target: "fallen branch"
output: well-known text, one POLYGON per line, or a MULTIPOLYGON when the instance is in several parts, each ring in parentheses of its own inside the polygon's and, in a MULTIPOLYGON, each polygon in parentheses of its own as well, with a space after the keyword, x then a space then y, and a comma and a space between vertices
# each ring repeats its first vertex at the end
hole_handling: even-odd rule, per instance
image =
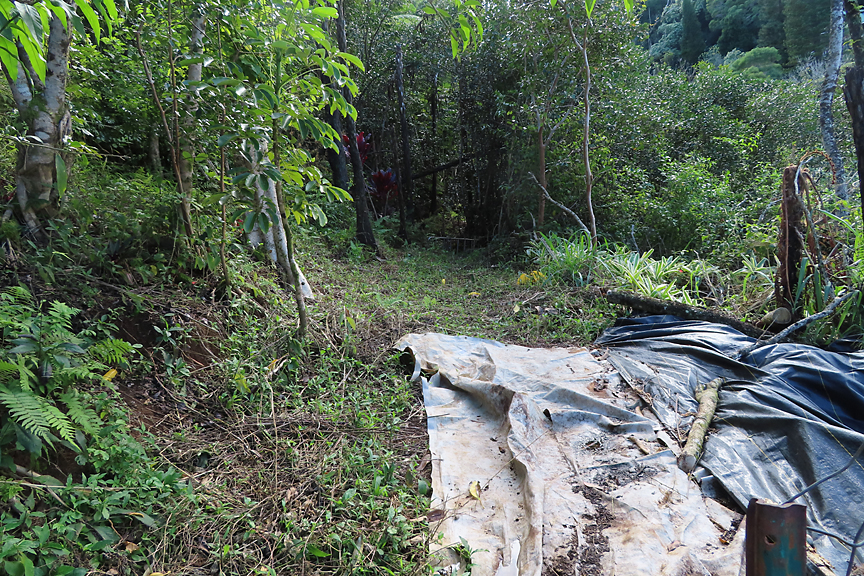
POLYGON ((685 447, 677 459, 678 467, 688 474, 694 470, 701 454, 708 428, 714 415, 718 401, 720 388, 725 381, 721 378, 716 378, 710 382, 703 388, 697 388, 695 396, 699 403, 699 407, 690 429, 685 447))
POLYGON ((670 314, 688 320, 697 320, 727 325, 747 335, 757 339, 763 335, 762 331, 751 325, 713 311, 676 302, 651 298, 628 292, 610 291, 606 293, 606 298, 610 303, 622 305, 654 314, 670 314))
POLYGON ((469 154, 471 155, 464 156, 424 171, 419 172, 411 176, 411 180, 416 180, 456 166, 462 163, 472 159, 478 155, 476 154, 469 154))
POLYGON ((818 313, 807 317, 791 325, 768 340, 762 341, 758 341, 738 351, 735 357, 736 360, 746 357, 755 350, 766 345, 775 344, 781 342, 786 339, 793 333, 820 319, 825 318, 833 314, 836 309, 844 302, 859 294, 859 290, 853 290, 840 297, 835 297, 832 301, 825 309, 818 313))
POLYGON ((590 231, 580 218, 574 212, 564 205, 558 202, 551 197, 547 190, 537 179, 534 174, 529 172, 530 175, 541 189, 544 194, 546 199, 558 207, 563 211, 575 219, 578 224, 589 236, 593 238, 590 231))

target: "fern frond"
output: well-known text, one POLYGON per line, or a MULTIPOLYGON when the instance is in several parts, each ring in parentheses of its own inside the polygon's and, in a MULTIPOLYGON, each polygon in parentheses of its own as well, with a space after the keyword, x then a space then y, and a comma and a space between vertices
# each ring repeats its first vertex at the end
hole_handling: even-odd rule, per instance
POLYGON ((61 438, 71 443, 75 443, 75 432, 69 417, 57 408, 46 401, 43 406, 45 413, 45 418, 61 438))
POLYGON ((46 439, 51 425, 46 416, 47 411, 45 407, 50 405, 42 398, 28 391, 13 391, 3 390, 0 394, 0 403, 6 406, 13 419, 25 430, 42 439, 46 439))
POLYGON ((32 296, 28 290, 24 287, 19 285, 17 286, 10 286, 4 289, 0 295, 0 299, 16 302, 23 305, 30 304, 32 301, 32 296))
POLYGON ((134 350, 131 344, 121 339, 110 338, 94 343, 88 350, 89 354, 101 362, 108 364, 119 364, 123 362, 128 354, 134 350))
POLYGON ((98 432, 101 427, 102 423, 95 411, 92 408, 85 406, 81 399, 75 391, 70 391, 59 395, 60 400, 65 404, 67 411, 67 415, 72 421, 80 426, 83 431, 94 436, 98 432))
POLYGON ((0 360, 0 382, 5 382, 10 380, 14 378, 14 376, 18 374, 19 370, 17 365, 6 361, 0 360))

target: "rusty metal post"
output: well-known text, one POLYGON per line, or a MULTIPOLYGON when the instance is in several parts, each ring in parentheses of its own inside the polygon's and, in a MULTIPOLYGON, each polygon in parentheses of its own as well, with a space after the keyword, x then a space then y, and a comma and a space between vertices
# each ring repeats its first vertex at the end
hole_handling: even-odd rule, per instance
POLYGON ((806 506, 798 504, 773 505, 753 498, 749 503, 746 521, 746 576, 805 576, 806 570, 806 506))

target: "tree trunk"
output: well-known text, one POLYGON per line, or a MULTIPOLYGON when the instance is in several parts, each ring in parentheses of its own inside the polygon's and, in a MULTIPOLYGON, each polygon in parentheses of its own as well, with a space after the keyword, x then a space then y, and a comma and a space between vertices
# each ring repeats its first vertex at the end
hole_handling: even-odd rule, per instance
MULTIPOLYGON (((305 301, 307 297, 312 298, 312 293, 295 259, 293 236, 287 216, 281 179, 274 182, 268 178, 268 194, 271 187, 275 195, 270 199, 275 201, 279 216, 279 221, 271 223, 275 243, 277 247, 277 261, 286 273, 287 278, 293 289, 298 310, 299 326, 298 334, 301 339, 305 336, 308 330, 308 319, 305 301)), ((273 164, 281 171, 280 129, 278 120, 274 118, 272 126, 273 154, 273 164)), ((277 74, 282 74, 280 70, 277 74)))
POLYGON ((403 180, 401 175, 401 171, 399 167, 397 141, 395 127, 391 131, 391 146, 393 155, 395 175, 396 175, 398 193, 397 197, 399 212, 400 223, 398 232, 398 236, 407 242, 408 237, 407 233, 406 216, 406 209, 403 191, 403 180))
POLYGON ((542 190, 538 194, 538 215, 537 222, 539 226, 543 226, 545 219, 545 201, 546 203, 545 191, 548 187, 546 176, 546 147, 543 124, 538 125, 538 181, 542 190))
MULTIPOLYGON (((801 312, 800 302, 796 305, 796 296, 799 271, 804 248, 803 243, 804 234, 802 228, 802 220, 804 216, 804 209, 799 195, 796 191, 796 174, 798 174, 798 166, 792 165, 784 168, 781 207, 781 216, 780 231, 778 241, 778 257, 779 263, 775 285, 775 300, 777 308, 787 308, 792 314, 792 320, 799 320, 801 312)), ((804 190, 807 180, 799 173, 798 178, 798 190, 804 190)))
POLYGON ((846 22, 849 29, 854 58, 855 66, 864 70, 864 31, 862 31, 862 24, 860 12, 857 6, 849 0, 844 0, 844 10, 846 22))
MULTIPOLYGON (((330 166, 333 177, 332 184, 348 192, 349 188, 349 182, 346 158, 348 152, 344 146, 341 138, 335 142, 339 151, 337 151, 327 147, 326 151, 327 160, 330 166)), ((343 127, 341 118, 339 113, 332 115, 325 109, 325 121, 341 136, 343 133, 343 127)))
POLYGON ((832 0, 828 45, 825 55, 826 73, 822 84, 820 98, 820 124, 823 146, 834 164, 836 181, 835 193, 839 201, 848 201, 848 194, 843 159, 839 149, 835 135, 833 113, 832 108, 840 70, 843 40, 843 0, 832 0))
MULTIPOLYGON (((371 221, 369 215, 365 176, 356 137, 356 122, 349 114, 345 119, 346 135, 349 141, 349 151, 353 174, 352 194, 354 202, 356 217, 356 238, 360 243, 370 247, 377 252, 378 248, 371 225, 371 221)), ((337 39, 340 51, 347 52, 347 41, 344 8, 344 2, 340 0, 338 4, 337 31, 337 39)), ((348 90, 344 89, 342 93, 349 105, 353 102, 353 98, 348 90)))
POLYGON ((584 62, 585 80, 583 91, 584 115, 583 130, 583 160, 585 172, 586 200, 592 244, 597 245, 596 219, 593 209, 592 192, 594 180, 590 161, 590 131, 591 109, 590 99, 591 79, 591 71, 588 58, 587 47, 587 37, 580 46, 584 62))
MULTIPOLYGON (((194 234, 193 230, 191 213, 192 191, 194 186, 193 173, 193 164, 195 156, 194 135, 196 124, 195 116, 199 106, 194 86, 189 91, 185 115, 183 119, 179 146, 180 152, 178 160, 180 180, 178 184, 178 192, 181 198, 181 214, 186 234, 189 238, 194 234)), ((191 20, 190 41, 190 54, 192 58, 199 57, 203 54, 203 42, 207 16, 196 8, 191 20)), ((188 66, 187 80, 191 86, 202 80, 203 63, 195 63, 188 66)))
POLYGON ((16 198, 29 233, 39 242, 44 242, 48 239, 40 219, 56 217, 59 212, 59 201, 60 193, 55 184, 57 159, 65 137, 71 133, 71 118, 66 99, 70 37, 65 26, 57 16, 53 15, 50 22, 46 53, 47 70, 44 83, 35 73, 26 52, 19 50, 20 63, 18 69, 14 71, 4 69, 15 104, 21 118, 27 122, 27 136, 36 136, 42 143, 38 145, 19 144, 16 169, 16 198))
MULTIPOLYGON (((266 233, 256 224, 249 236, 250 245, 256 246, 263 243, 265 249, 271 261, 277 264, 282 272, 285 273, 298 301, 298 313, 305 317, 305 299, 314 299, 314 294, 305 277, 296 264, 293 253, 293 240, 289 249, 288 241, 290 237, 283 226, 284 218, 280 217, 273 221, 266 233), (302 313, 300 309, 302 301, 302 313)), ((256 210, 265 212, 269 204, 276 208, 278 214, 282 217, 281 206, 276 183, 269 177, 265 179, 267 184, 263 186, 260 178, 255 177, 255 186, 256 210)), ((250 158, 256 158, 260 160, 246 165, 250 172, 258 175, 262 174, 259 162, 268 153, 262 142, 260 150, 246 148, 246 155, 250 158)))
MULTIPOLYGON (((437 152, 437 127, 438 105, 438 77, 436 72, 433 82, 432 92, 430 96, 430 107, 433 155, 433 162, 435 158, 434 154, 437 152)), ((433 178, 431 186, 431 190, 430 215, 434 215, 437 211, 438 206, 437 183, 438 181, 437 172, 432 172, 433 178)), ((415 175, 413 178, 416 179, 415 175)))
POLYGON ((162 166, 160 151, 160 142, 158 125, 155 124, 151 126, 149 141, 148 157, 151 167, 151 173, 156 177, 157 181, 161 181, 164 177, 162 166))
POLYGON ((412 161, 410 147, 410 137, 407 119, 404 93, 403 74, 403 59, 401 44, 397 44, 397 49, 395 77, 401 130, 402 152, 402 181, 405 186, 403 202, 406 204, 406 212, 410 211, 413 201, 412 161))
POLYGON ((844 97, 852 120, 853 136, 858 166, 859 188, 862 204, 862 211, 864 211, 864 73, 861 68, 856 66, 847 70, 845 77, 844 97))
POLYGON ((857 160, 857 168, 859 180, 859 190, 862 206, 862 212, 864 212, 864 42, 861 15, 857 6, 848 0, 844 0, 846 22, 848 26, 852 43, 855 65, 846 72, 845 76, 844 97, 852 120, 853 136, 857 160))

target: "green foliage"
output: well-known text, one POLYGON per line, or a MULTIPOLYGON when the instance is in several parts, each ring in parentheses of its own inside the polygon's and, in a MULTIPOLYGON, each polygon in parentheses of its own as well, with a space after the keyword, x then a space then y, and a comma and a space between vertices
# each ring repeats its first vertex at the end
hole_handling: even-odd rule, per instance
POLYGON ((706 47, 700 24, 696 15, 692 0, 683 0, 682 7, 682 18, 681 20, 682 28, 680 48, 682 58, 691 65, 696 63, 706 47))
POLYGON ((795 62, 805 59, 812 54, 819 58, 827 44, 827 29, 830 17, 830 0, 785 0, 784 10, 785 46, 788 52, 789 59, 795 62))
MULTIPOLYGON (((72 319, 79 311, 60 302, 51 302, 44 313, 33 306, 29 293, 22 287, 14 287, 0 294, 0 329, 2 333, 0 360, 0 404, 6 410, 0 410, 0 429, 6 431, 5 438, 13 431, 17 440, 2 442, 39 456, 44 441, 52 446, 59 440, 68 448, 80 452, 82 448, 78 431, 93 435, 101 428, 102 422, 93 409, 87 405, 86 397, 78 387, 84 383, 102 380, 101 373, 109 369, 106 362, 121 365, 133 350, 129 343, 116 339, 105 339, 93 342, 72 330, 72 319)), ((5 465, 11 462, 7 447, 2 457, 5 465)))
POLYGON ((748 78, 753 80, 764 79, 779 79, 783 73, 783 69, 779 63, 781 58, 779 50, 773 47, 759 47, 747 52, 730 64, 730 69, 741 73, 748 78))

